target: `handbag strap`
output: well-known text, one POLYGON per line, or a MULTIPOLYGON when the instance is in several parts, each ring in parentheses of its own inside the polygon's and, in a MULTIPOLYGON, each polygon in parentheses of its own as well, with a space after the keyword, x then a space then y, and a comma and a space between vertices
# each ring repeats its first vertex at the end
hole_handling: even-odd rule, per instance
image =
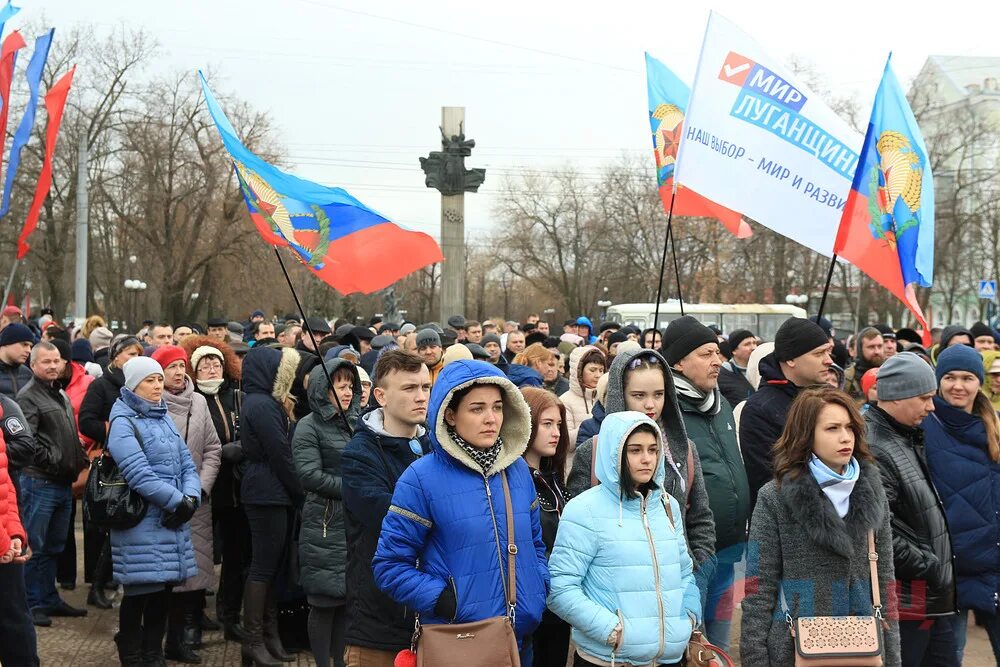
POLYGON ((877 567, 879 556, 876 548, 874 530, 869 529, 867 538, 868 544, 868 556, 870 568, 870 581, 874 614, 876 618, 882 620, 881 605, 881 601, 877 567))
POLYGON ((514 517, 510 491, 505 469, 501 474, 504 492, 506 516, 507 520, 507 543, 508 565, 508 597, 507 602, 512 620, 516 604, 516 560, 517 548, 514 535, 514 517))
MULTIPOLYGON (((870 582, 874 615, 878 619, 884 624, 878 579, 877 564, 879 557, 876 547, 874 530, 870 529, 867 533, 868 558, 870 570, 870 582)), ((783 587, 779 587, 780 603, 783 611, 785 615, 787 624, 792 628, 793 623, 784 593, 783 587)))
POLYGON ((116 419, 123 418, 128 422, 132 428, 134 434, 138 443, 140 450, 144 450, 144 443, 134 422, 126 415, 118 415, 112 419, 109 423, 108 428, 108 432, 110 435, 111 426, 116 419))

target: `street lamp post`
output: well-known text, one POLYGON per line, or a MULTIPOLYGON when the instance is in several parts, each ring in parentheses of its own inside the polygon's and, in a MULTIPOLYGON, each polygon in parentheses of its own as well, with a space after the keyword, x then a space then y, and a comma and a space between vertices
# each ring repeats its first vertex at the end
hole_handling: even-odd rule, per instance
MULTIPOLYGON (((133 325, 136 324, 137 315, 136 314, 138 293, 147 290, 147 284, 143 281, 135 279, 125 279, 124 286, 130 296, 129 320, 133 325)), ((133 254, 129 259, 134 263, 135 257, 133 254)), ((134 331, 138 331, 138 327, 134 327, 134 331)))

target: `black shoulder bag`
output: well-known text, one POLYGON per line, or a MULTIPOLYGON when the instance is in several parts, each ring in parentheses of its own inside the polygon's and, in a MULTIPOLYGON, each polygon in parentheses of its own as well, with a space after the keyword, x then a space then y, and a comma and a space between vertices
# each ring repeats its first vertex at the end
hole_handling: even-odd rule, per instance
MULTIPOLYGON (((144 517, 148 510, 148 501, 128 485, 117 464, 106 447, 102 454, 92 461, 85 488, 83 508, 86 521, 104 529, 126 530, 135 527, 144 517)), ((131 426, 140 448, 144 450, 144 444, 133 422, 125 417, 131 426)))

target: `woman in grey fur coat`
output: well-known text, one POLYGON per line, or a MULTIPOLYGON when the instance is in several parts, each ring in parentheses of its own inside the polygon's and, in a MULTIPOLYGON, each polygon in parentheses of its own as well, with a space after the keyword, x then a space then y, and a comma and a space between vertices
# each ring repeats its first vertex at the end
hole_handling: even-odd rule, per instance
POLYGON ((795 665, 795 649, 780 595, 783 588, 791 619, 809 616, 874 615, 867 538, 869 529, 875 531, 878 582, 884 619, 883 664, 888 667, 901 665, 896 606, 890 515, 878 468, 865 440, 865 428, 852 400, 842 392, 828 387, 801 392, 790 410, 783 434, 774 447, 775 478, 761 489, 751 522, 747 572, 747 596, 742 605, 741 659, 744 665, 782 667, 795 665))

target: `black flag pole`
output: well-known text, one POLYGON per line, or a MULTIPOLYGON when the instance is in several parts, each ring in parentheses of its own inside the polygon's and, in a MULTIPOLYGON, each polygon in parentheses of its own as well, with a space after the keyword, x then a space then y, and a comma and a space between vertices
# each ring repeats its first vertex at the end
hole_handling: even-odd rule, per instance
MULTIPOLYGON (((303 328, 308 334, 312 342, 314 350, 319 358, 320 365, 329 383, 331 391, 333 391, 334 383, 329 371, 325 364, 324 360, 320 354, 318 343, 306 317, 303 307, 284 264, 277 246, 273 246, 274 251, 303 323, 303 328)), ((334 402, 349 431, 353 437, 354 430, 347 417, 344 409, 334 390, 335 400, 334 402)))
POLYGON ((682 293, 681 288, 679 270, 677 262, 676 250, 673 238, 672 221, 672 215, 676 192, 674 189, 671 194, 670 202, 667 213, 667 229, 665 235, 658 281, 652 328, 659 329, 658 325, 663 283, 668 247, 672 250, 675 276, 677 281, 677 289, 682 315, 684 314, 682 293))
POLYGON ((822 317, 831 283, 838 256, 835 252, 832 257, 823 291, 818 311, 816 317, 817 323, 821 317, 822 317))

